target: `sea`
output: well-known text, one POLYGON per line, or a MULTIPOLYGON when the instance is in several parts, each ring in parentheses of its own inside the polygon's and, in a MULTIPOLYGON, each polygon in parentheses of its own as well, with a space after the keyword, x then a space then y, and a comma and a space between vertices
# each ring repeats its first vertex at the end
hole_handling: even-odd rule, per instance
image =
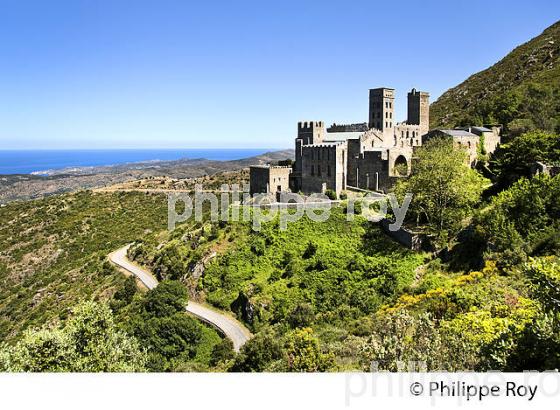
POLYGON ((114 165, 150 161, 165 161, 183 159, 196 159, 200 158, 223 161, 241 159, 259 155, 275 149, 128 149, 52 150, 0 150, 0 174, 48 174, 48 171, 69 168, 114 165))

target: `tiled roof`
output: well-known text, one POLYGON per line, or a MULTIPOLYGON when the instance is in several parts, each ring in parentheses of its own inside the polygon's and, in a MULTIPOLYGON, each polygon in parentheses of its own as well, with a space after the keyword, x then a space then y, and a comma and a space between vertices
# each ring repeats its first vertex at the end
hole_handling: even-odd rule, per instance
POLYGON ((443 130, 439 130, 439 131, 454 137, 477 137, 478 139, 478 136, 470 132, 463 130, 447 130, 441 129, 443 130))
POLYGON ((480 132, 491 132, 493 131, 485 127, 472 127, 472 129, 473 129, 480 132))
POLYGON ((324 138, 324 142, 336 142, 345 141, 349 139, 356 139, 360 137, 364 132, 330 132, 326 133, 324 138))

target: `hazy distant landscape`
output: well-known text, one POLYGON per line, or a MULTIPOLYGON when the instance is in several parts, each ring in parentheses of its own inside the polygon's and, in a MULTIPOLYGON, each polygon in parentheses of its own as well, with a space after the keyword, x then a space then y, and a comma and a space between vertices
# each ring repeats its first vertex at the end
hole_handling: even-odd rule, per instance
POLYGON ((293 158, 293 150, 284 150, 282 151, 268 152, 254 157, 225 161, 202 159, 185 159, 170 161, 155 161, 120 164, 110 166, 82 167, 75 167, 51 170, 46 176, 30 175, 0 175, 0 203, 4 203, 14 200, 22 200, 74 191, 79 189, 94 188, 150 177, 165 176, 172 178, 193 178, 225 171, 239 170, 254 164, 264 163, 293 158))

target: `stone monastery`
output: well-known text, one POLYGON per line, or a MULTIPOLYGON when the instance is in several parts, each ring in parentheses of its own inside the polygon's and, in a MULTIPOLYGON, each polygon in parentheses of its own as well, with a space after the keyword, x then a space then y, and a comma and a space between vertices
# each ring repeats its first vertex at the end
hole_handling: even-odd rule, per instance
POLYGON ((447 137, 467 149, 471 166, 476 164, 480 144, 484 143, 484 150, 488 153, 492 153, 500 142, 500 127, 471 127, 449 130, 429 130, 429 93, 413 89, 408 93, 407 120, 399 123, 395 122, 394 115, 395 94, 392 88, 376 88, 369 90, 369 119, 367 123, 340 125, 334 124, 326 129, 322 121, 303 121, 298 123, 297 136, 295 140, 295 161, 292 166, 256 165, 250 168, 250 181, 251 193, 269 193, 287 191, 308 193, 323 192, 331 189, 338 196, 343 190, 356 189, 380 192, 386 192, 398 179, 410 175, 414 150, 432 137, 447 137))

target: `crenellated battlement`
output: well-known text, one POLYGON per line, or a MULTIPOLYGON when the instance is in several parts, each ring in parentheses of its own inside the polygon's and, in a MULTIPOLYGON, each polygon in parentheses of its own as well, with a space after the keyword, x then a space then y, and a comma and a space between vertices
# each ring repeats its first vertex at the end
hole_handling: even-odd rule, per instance
POLYGON ((298 130, 312 130, 315 128, 324 128, 324 122, 322 121, 302 121, 298 122, 298 130))

